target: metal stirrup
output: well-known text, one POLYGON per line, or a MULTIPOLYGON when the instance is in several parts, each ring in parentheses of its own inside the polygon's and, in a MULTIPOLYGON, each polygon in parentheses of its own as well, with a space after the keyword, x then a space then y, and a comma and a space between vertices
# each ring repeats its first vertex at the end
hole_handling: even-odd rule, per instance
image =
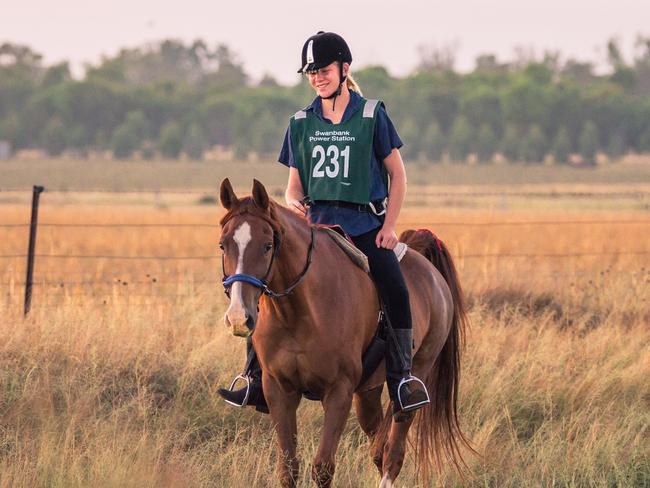
POLYGON ((430 403, 430 399, 427 388, 422 381, 418 378, 414 376, 409 375, 401 380, 398 386, 397 390, 397 394, 400 407, 400 410, 404 410, 406 409, 411 410, 418 406, 423 405, 430 403), (412 381, 421 385, 424 391, 427 399, 415 404, 404 406, 401 396, 401 387, 406 384, 411 383, 412 381))
POLYGON ((229 404, 238 407, 243 407, 247 405, 249 397, 251 384, 251 377, 245 374, 240 374, 233 380, 228 389, 228 391, 232 392, 234 387, 239 380, 242 380, 246 382, 246 392, 242 404, 238 404, 229 400, 224 398, 225 401, 229 404))

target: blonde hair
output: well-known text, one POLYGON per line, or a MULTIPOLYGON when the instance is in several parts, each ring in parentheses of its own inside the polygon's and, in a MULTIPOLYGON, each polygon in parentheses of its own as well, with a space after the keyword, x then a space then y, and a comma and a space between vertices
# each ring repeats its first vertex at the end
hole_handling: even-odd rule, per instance
POLYGON ((350 73, 348 71, 348 74, 346 78, 346 85, 348 89, 357 93, 362 96, 363 95, 361 90, 359 86, 350 73))

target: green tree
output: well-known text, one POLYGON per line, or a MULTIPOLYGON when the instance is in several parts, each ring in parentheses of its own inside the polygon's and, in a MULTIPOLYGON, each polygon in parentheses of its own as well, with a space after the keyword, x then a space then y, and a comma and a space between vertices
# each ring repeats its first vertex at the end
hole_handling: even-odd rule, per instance
POLYGON ((422 146, 425 156, 430 162, 438 162, 442 160, 442 157, 446 148, 446 140, 444 135, 440 129, 438 123, 434 121, 427 128, 423 136, 422 146))
POLYGON ((252 130, 252 136, 250 140, 253 149, 260 155, 268 155, 279 151, 279 145, 281 144, 283 127, 279 125, 271 112, 266 109, 254 119, 252 130))
POLYGON ((70 81, 72 78, 68 62, 65 62, 49 67, 44 74, 41 86, 46 87, 52 86, 57 84, 70 81))
POLYGON ((501 150, 504 156, 508 161, 513 162, 518 160, 520 153, 521 138, 516 126, 512 125, 507 125, 501 144, 501 150))
POLYGON ((8 140, 12 146, 16 146, 16 143, 19 139, 20 125, 20 121, 19 116, 14 112, 6 114, 4 118, 0 118, 0 140, 8 140))
POLYGON ((65 149, 67 145, 67 136, 66 129, 62 121, 57 117, 50 119, 45 126, 41 135, 41 143, 50 156, 59 156, 65 149))
POLYGON ((161 130, 158 143, 158 147, 162 155, 167 158, 173 159, 177 159, 181 153, 183 142, 183 134, 179 125, 176 122, 170 121, 165 124, 161 130))
POLYGON ((641 134, 639 142, 639 148, 641 152, 646 153, 650 153, 650 126, 648 126, 645 131, 641 134))
POLYGON ((460 102, 460 112, 476 127, 480 127, 486 124, 490 127, 492 131, 501 134, 503 122, 503 116, 501 106, 501 100, 497 90, 493 87, 482 85, 476 87, 472 87, 464 92, 460 102))
POLYGON ((459 162, 465 162, 470 153, 472 152, 474 139, 474 134, 471 126, 465 118, 461 116, 456 119, 453 125, 449 139, 449 149, 451 160, 459 162))
POLYGON ((525 137, 522 139, 520 149, 521 153, 520 154, 521 159, 529 163, 539 163, 543 162, 545 153, 546 153, 548 147, 546 139, 543 132, 539 126, 535 124, 536 125, 531 126, 525 137))
POLYGON ((549 127, 550 113, 549 95, 545 85, 520 75, 504 91, 502 95, 502 105, 506 122, 523 127, 529 126, 533 124, 537 124, 543 127, 549 127))
POLYGON ((591 164, 595 164, 595 158, 599 147, 598 136, 598 130, 595 123, 592 121, 587 121, 583 127, 578 142, 580 153, 585 163, 591 164))
POLYGON ((207 137, 209 144, 216 144, 224 146, 230 146, 233 142, 232 128, 236 102, 230 95, 219 95, 208 97, 201 108, 201 120, 203 121, 207 137))
POLYGON ((568 163, 569 158, 570 154, 570 141, 568 132, 566 127, 562 126, 558 131, 555 137, 552 147, 552 151, 556 164, 564 164, 568 163))
POLYGON ((606 153, 611 160, 616 160, 625 154, 627 147, 627 143, 625 139, 625 135, 620 130, 610 134, 606 149, 606 153))
POLYGON ((150 136, 151 128, 150 123, 144 113, 140 110, 134 110, 127 113, 124 124, 131 130, 136 138, 141 142, 150 136))
POLYGON ((360 70, 354 72, 354 77, 357 82, 364 93, 371 98, 390 93, 393 88, 394 82, 387 70, 382 66, 367 66, 360 70))
POLYGON ((134 152, 141 148, 150 131, 149 123, 142 111, 136 110, 128 113, 124 121, 113 133, 111 140, 111 147, 115 158, 120 159, 125 159, 131 157, 134 152))
POLYGON ((140 146, 140 140, 135 133, 130 130, 129 126, 126 122, 119 126, 114 132, 111 139, 111 147, 113 155, 116 159, 126 159, 132 156, 132 155, 140 146))
POLYGON ((496 151, 498 145, 498 141, 492 128, 490 125, 484 123, 481 126, 478 133, 476 144, 476 149, 478 160, 486 163, 491 161, 496 151))
POLYGON ((205 136, 200 126, 196 123, 192 123, 188 129, 183 140, 183 151, 191 160, 200 160, 203 158, 203 154, 206 148, 205 136))
MULTIPOLYGON (((404 144, 400 150, 405 162, 410 162, 418 159, 420 152, 420 143, 421 133, 415 121, 409 118, 400 124, 399 132, 404 144)), ((426 145, 426 141, 424 141, 424 145, 426 145)))

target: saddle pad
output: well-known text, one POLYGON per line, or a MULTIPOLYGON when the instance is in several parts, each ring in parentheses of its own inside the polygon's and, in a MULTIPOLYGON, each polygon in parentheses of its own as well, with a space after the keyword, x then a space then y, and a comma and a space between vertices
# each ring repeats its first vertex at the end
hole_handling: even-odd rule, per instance
POLYGON ((367 273, 370 273, 367 256, 357 248, 338 232, 332 228, 326 227, 318 227, 327 233, 334 241, 350 258, 353 262, 367 273))
MULTIPOLYGON (((367 256, 342 235, 334 229, 327 227, 319 227, 319 229, 324 230, 345 253, 349 256, 352 261, 367 273, 369 273, 369 268, 367 256)), ((407 243, 399 242, 393 250, 400 262, 408 249, 407 243)))

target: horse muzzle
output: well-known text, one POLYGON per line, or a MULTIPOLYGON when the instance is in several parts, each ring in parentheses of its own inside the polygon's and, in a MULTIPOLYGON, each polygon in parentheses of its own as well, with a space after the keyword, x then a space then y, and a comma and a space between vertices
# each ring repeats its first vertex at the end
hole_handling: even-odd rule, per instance
POLYGON ((247 314, 230 314, 226 313, 224 317, 224 322, 227 328, 230 329, 233 334, 238 337, 248 337, 252 334, 255 327, 255 319, 251 316, 247 314))

